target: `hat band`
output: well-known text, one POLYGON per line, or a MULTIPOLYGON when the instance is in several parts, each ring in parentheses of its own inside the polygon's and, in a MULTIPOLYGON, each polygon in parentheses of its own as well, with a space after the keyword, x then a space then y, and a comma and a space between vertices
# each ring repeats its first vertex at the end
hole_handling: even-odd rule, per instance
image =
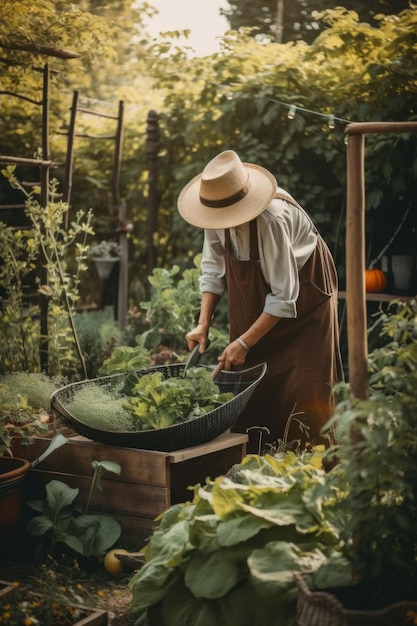
POLYGON ((231 196, 223 199, 215 200, 210 200, 205 198, 200 195, 200 202, 205 206, 212 208, 221 208, 229 206, 236 203, 247 195, 249 189, 246 184, 243 188, 231 196))

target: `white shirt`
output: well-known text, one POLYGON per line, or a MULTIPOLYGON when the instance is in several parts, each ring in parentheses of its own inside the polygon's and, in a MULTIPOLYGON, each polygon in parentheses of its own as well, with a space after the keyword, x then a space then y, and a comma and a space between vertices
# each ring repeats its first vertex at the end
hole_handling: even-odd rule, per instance
MULTIPOLYGON (((317 230, 309 217, 304 211, 281 199, 273 199, 268 207, 257 217, 257 225, 260 265, 263 276, 270 289, 265 300, 263 311, 274 316, 293 319, 297 316, 296 303, 299 293, 299 271, 307 261, 316 246, 317 238, 317 230)), ((209 292, 221 295, 225 292, 225 262, 224 253, 225 239, 224 230, 205 230, 202 259, 202 274, 200 280, 200 292, 209 292)), ((230 229, 230 236, 232 252, 236 258, 243 261, 250 260, 249 241, 249 222, 230 229)))

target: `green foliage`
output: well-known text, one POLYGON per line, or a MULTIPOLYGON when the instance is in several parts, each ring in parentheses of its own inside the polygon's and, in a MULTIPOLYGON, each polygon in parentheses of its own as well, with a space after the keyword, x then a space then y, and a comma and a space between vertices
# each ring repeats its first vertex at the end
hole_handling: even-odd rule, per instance
POLYGON ((164 379, 161 371, 146 373, 145 369, 130 372, 126 377, 116 377, 115 381, 111 380, 106 384, 87 384, 76 390, 66 404, 67 409, 82 423, 102 430, 115 432, 136 431, 152 428, 164 428, 205 414, 233 398, 233 393, 220 393, 219 388, 211 378, 209 371, 203 368, 190 368, 185 378, 175 377, 164 379))
MULTIPOLYGON (((219 10, 227 19, 231 29, 236 30, 256 27, 252 35, 261 40, 265 39, 265 35, 277 39, 282 34, 282 42, 301 40, 311 43, 323 27, 316 17, 317 10, 330 9, 334 8, 335 4, 333 0, 321 0, 319 4, 308 0, 295 0, 288 2, 273 0, 264 0, 261 8, 249 0, 228 0, 229 8, 219 10), (277 25, 277 13, 280 4, 282 8, 282 23, 277 25)), ((375 15, 381 12, 388 13, 398 13, 402 10, 408 8, 409 4, 407 0, 374 0, 365 4, 360 0, 344 0, 343 6, 347 9, 358 13, 361 21, 371 22, 375 15)))
POLYGON ((101 367, 104 361, 117 345, 123 343, 123 332, 119 329, 114 317, 112 307, 107 307, 101 310, 81 311, 76 311, 74 319, 77 334, 85 362, 87 373, 90 379, 97 377, 99 368, 101 367))
POLYGON ((108 375, 120 373, 124 373, 129 374, 136 370, 149 366, 151 362, 151 359, 149 351, 143 344, 143 340, 141 336, 136 336, 136 346, 118 346, 112 351, 111 356, 106 359, 99 370, 99 375, 108 375))
MULTIPOLYGON (((258 162, 273 172, 281 185, 288 188, 312 215, 335 254, 342 282, 344 276, 343 231, 346 179, 346 153, 343 134, 345 122, 337 120, 335 130, 329 130, 326 116, 331 113, 341 120, 364 121, 414 119, 416 86, 415 70, 416 16, 415 7, 399 12, 405 3, 376 1, 365 7, 352 0, 346 9, 341 7, 313 16, 318 29, 310 28, 311 39, 283 44, 259 42, 245 29, 223 37, 221 53, 204 58, 191 58, 176 45, 150 43, 143 28, 143 18, 152 13, 152 6, 116 0, 101 3, 90 0, 75 10, 43 1, 35 11, 29 1, 5 0, 0 35, 3 40, 42 42, 71 47, 74 41, 80 58, 65 62, 55 56, 47 57, 53 71, 51 83, 51 149, 55 160, 64 160, 66 144, 61 134, 71 103, 71 89, 80 90, 80 106, 115 115, 117 98, 125 102, 123 160, 121 170, 121 201, 125 203, 135 228, 129 238, 129 289, 135 306, 145 297, 138 294, 144 287, 150 236, 157 249, 158 268, 189 267, 202 244, 202 232, 183 223, 175 208, 179 190, 222 148, 236 149, 244 160, 258 162), (148 233, 149 174, 146 168, 146 120, 150 108, 159 112, 159 149, 157 166, 158 224, 157 233, 148 233), (287 119, 289 103, 299 107, 293 121, 287 119), (378 15, 379 4, 383 12, 396 11, 391 15, 378 15), (371 11, 376 18, 366 18, 371 11)), ((416 144, 413 136, 368 136, 366 157, 367 229, 371 259, 386 242, 385 232, 371 233, 389 223, 388 232, 394 232, 397 218, 413 200, 416 171, 416 144)), ((113 140, 91 140, 92 135, 114 136, 114 120, 77 115, 77 132, 90 138, 76 140, 72 204, 82 210, 94 207, 94 228, 104 238, 115 236, 117 218, 109 184, 113 165, 113 140)), ((39 151, 41 116, 39 107, 26 101, 23 107, 13 98, 3 98, 3 114, 0 124, 3 153, 30 157, 39 151)), ((40 100, 41 75, 31 69, 40 65, 39 54, 5 48, 4 88, 26 86, 25 94, 40 100)), ((230 4, 236 18, 260 20, 271 24, 270 15, 277 5, 267 1, 259 12, 242 0, 230 4)), ((284 18, 303 27, 311 24, 311 7, 296 1, 285 7, 284 18), (301 8, 303 14, 301 22, 293 14, 301 8)), ((411 234, 415 225, 411 212, 406 228, 411 234)), ((82 297, 88 301, 90 289, 82 289, 82 297)), ((406 247, 411 247, 416 237, 409 236, 406 247)), ((0 200, 5 200, 5 192, 0 188, 0 200)))
POLYGON ((36 197, 40 189, 36 187, 28 194, 15 176, 14 166, 9 166, 1 172, 12 185, 26 196, 25 214, 31 225, 22 231, 17 231, 0 222, 0 282, 6 294, 5 304, 0 313, 0 327, 3 338, 0 354, 0 371, 40 371, 40 352, 46 341, 48 353, 48 373, 52 375, 69 375, 77 370, 77 356, 82 360, 82 354, 76 352, 78 345, 73 318, 75 307, 79 300, 79 287, 82 273, 86 268, 85 262, 88 248, 86 240, 88 234, 92 234, 91 223, 91 211, 86 215, 79 211, 67 232, 63 227, 64 218, 69 206, 58 198, 57 181, 52 181, 48 193, 47 205, 42 207, 36 197), (41 336, 40 326, 34 321, 39 314, 39 306, 27 302, 24 291, 31 276, 36 298, 33 293, 30 299, 46 298, 48 311, 48 337, 41 336), (72 268, 69 263, 71 258, 73 263, 72 268))
POLYGON ((387 313, 382 312, 377 323, 381 333, 381 345, 369 355, 370 391, 369 400, 356 400, 347 394, 348 387, 344 385, 346 397, 338 406, 335 415, 340 443, 337 453, 340 460, 342 487, 350 493, 343 503, 342 512, 348 518, 342 533, 345 544, 345 552, 360 578, 382 580, 391 576, 409 576, 415 585, 417 580, 417 533, 415 521, 417 514, 416 467, 417 449, 417 430, 416 425, 417 403, 417 302, 413 301, 409 304, 394 302, 387 313))
POLYGON ((145 309, 147 318, 150 324, 150 329, 142 334, 144 345, 150 349, 162 343, 169 345, 175 351, 180 345, 184 345, 185 334, 194 326, 195 318, 198 313, 200 304, 200 295, 198 287, 198 279, 200 275, 200 268, 201 254, 194 258, 194 268, 184 270, 179 278, 180 268, 175 265, 170 269, 156 268, 148 279, 152 287, 150 300, 141 302, 141 306, 145 309))
MULTIPOLYGON (((411 9, 394 16, 381 17, 372 25, 359 21, 355 13, 340 8, 318 15, 326 28, 309 46, 304 42, 260 45, 249 36, 233 34, 225 37, 223 53, 206 58, 189 60, 173 58, 170 72, 165 58, 154 64, 153 70, 159 86, 166 94, 164 101, 164 115, 161 119, 161 164, 160 185, 164 192, 160 208, 161 221, 160 238, 165 224, 177 258, 185 258, 201 244, 201 234, 172 212, 179 189, 198 173, 216 152, 227 147, 237 150, 244 160, 260 163, 274 173, 280 185, 292 192, 314 219, 334 252, 342 281, 344 261, 343 246, 346 179, 346 151, 343 134, 345 122, 336 120, 335 130, 328 129, 326 115, 332 113, 343 120, 361 121, 414 119, 416 86, 414 64, 409 56, 416 39, 416 11, 411 9), (288 108, 285 104, 296 104, 299 108, 293 121, 287 120, 288 108), (175 181, 168 173, 175 170, 175 181), (408 84, 409 92, 402 88, 408 84)), ((367 137, 366 170, 367 209, 370 217, 379 209, 377 225, 380 229, 386 217, 393 221, 413 199, 417 155, 415 136, 367 137)), ((368 243, 380 251, 381 235, 371 240, 374 223, 367 219, 368 243)))
POLYGON ((88 557, 100 557, 117 541, 121 532, 120 525, 111 517, 104 515, 94 515, 87 513, 93 489, 100 489, 100 474, 103 469, 120 475, 121 468, 117 463, 106 461, 92 463, 94 472, 90 491, 84 512, 80 512, 79 508, 74 502, 79 492, 79 488, 73 489, 61 481, 53 480, 46 485, 46 500, 37 500, 26 502, 37 514, 30 521, 27 526, 28 533, 36 537, 42 537, 44 541, 49 543, 48 554, 52 556, 57 549, 59 544, 63 544, 78 553, 88 557))
POLYGON ((164 428, 205 414, 233 398, 233 393, 220 393, 218 387, 212 379, 208 370, 201 368, 190 368, 185 378, 176 377, 164 379, 162 372, 152 372, 141 376, 132 391, 133 397, 126 400, 123 405, 133 413, 136 430, 152 428, 164 428))
POLYGON ((65 383, 61 378, 51 378, 41 373, 10 372, 0 376, 0 457, 6 449, 10 452, 11 441, 14 436, 20 436, 23 445, 31 443, 34 435, 43 435, 48 429, 51 394, 65 383))
POLYGON ((132 606, 136 626, 146 623, 146 617, 160 616, 161 623, 186 626, 198 623, 202 626, 231 624, 248 625, 295 624, 295 604, 297 592, 293 578, 293 571, 316 572, 336 550, 338 535, 331 521, 329 492, 325 489, 325 472, 311 464, 308 455, 301 459, 290 453, 283 458, 247 456, 239 467, 240 480, 236 482, 229 476, 222 476, 203 486, 194 486, 194 501, 172 506, 159 518, 159 525, 145 548, 146 564, 133 577, 130 584, 133 595, 132 606))
POLYGON ((87 386, 84 386, 76 391, 66 404, 66 408, 81 422, 91 427, 107 431, 121 432, 134 430, 134 425, 131 414, 123 405, 125 401, 125 395, 116 395, 114 390, 110 390, 105 386, 91 383, 87 386))

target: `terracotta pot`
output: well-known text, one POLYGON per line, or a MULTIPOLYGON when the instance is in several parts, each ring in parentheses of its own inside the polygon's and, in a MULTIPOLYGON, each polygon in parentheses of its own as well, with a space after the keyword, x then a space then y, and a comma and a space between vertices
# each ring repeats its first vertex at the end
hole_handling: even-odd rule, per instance
POLYGON ((31 466, 28 460, 21 458, 2 456, 0 459, 0 543, 7 541, 17 528, 21 516, 23 499, 22 488, 22 484, 31 466))

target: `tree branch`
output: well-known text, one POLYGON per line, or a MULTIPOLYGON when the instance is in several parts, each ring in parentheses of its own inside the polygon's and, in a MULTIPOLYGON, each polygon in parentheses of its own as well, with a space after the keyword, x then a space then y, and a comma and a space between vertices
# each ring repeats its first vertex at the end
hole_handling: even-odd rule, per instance
POLYGON ((63 59, 70 59, 79 58, 80 54, 73 52, 69 50, 56 48, 52 46, 48 46, 34 43, 33 42, 21 43, 11 43, 0 41, 0 47, 3 48, 13 50, 20 50, 44 55, 57 57, 63 59))

